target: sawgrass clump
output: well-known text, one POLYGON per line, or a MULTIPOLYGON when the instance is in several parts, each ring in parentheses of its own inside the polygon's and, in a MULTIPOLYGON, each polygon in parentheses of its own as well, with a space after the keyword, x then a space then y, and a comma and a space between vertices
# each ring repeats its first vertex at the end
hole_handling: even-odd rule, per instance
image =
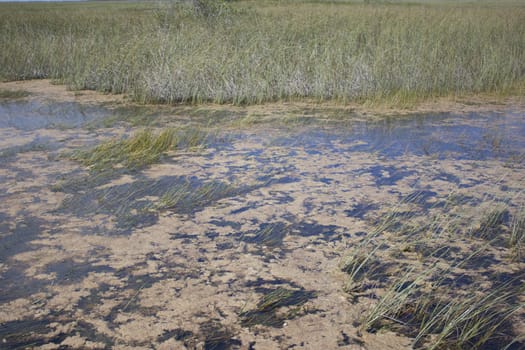
POLYGON ((419 99, 481 92, 520 93, 525 85, 525 6, 519 3, 496 7, 471 4, 424 5, 376 4, 289 2, 213 2, 200 0, 189 3, 158 3, 148 2, 52 4, 0 4, 0 80, 51 78, 77 89, 92 89, 114 93, 127 93, 137 101, 163 103, 192 103, 209 102, 242 104, 281 100, 306 99, 369 102, 383 101, 403 105, 419 99))
POLYGON ((523 272, 513 262, 506 259, 509 254, 521 248, 523 232, 523 212, 517 209, 517 213, 510 213, 511 205, 500 205, 485 213, 479 224, 472 224, 475 213, 465 214, 464 203, 455 205, 448 197, 444 204, 431 209, 433 214, 423 213, 424 221, 411 200, 403 201, 385 214, 372 231, 363 237, 341 261, 341 269, 348 274, 344 288, 356 302, 360 298, 367 298, 372 305, 361 319, 362 329, 372 333, 386 328, 411 338, 414 349, 463 349, 520 348, 523 344, 512 325, 524 314, 525 304, 522 298, 525 287, 523 272), (509 244, 505 246, 508 251, 499 252, 500 256, 496 257, 498 250, 505 249, 502 245, 494 246, 494 242, 504 242, 508 239, 509 244), (411 216, 406 213, 408 207, 413 209, 411 216))
POLYGON ((157 133, 149 129, 142 130, 137 132, 129 138, 111 140, 103 143, 91 149, 78 151, 72 154, 71 158, 80 162, 94 171, 102 171, 120 168, 135 169, 143 168, 159 161, 161 157, 169 151, 173 151, 182 148, 193 148, 202 146, 206 143, 207 133, 196 129, 178 130, 171 128, 161 130, 157 133))
POLYGON ((365 317, 365 327, 370 331, 375 331, 383 327, 387 327, 414 338, 413 344, 414 348, 436 349, 455 348, 487 349, 496 344, 503 345, 510 344, 515 340, 510 325, 511 317, 523 309, 525 305, 517 301, 525 289, 523 283, 517 285, 513 282, 519 282, 519 278, 509 282, 484 288, 476 285, 465 289, 462 293, 444 291, 450 288, 450 281, 443 278, 429 282, 430 275, 451 273, 448 271, 441 271, 434 266, 418 274, 408 272, 394 280, 388 290, 365 317))

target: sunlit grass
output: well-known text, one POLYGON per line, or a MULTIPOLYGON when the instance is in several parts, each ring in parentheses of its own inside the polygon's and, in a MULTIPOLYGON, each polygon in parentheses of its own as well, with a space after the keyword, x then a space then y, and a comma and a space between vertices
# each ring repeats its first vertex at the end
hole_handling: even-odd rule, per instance
POLYGON ((370 307, 361 319, 363 331, 374 332, 387 328, 410 338, 415 349, 470 349, 515 348, 521 341, 512 324, 523 315, 525 305, 522 298, 525 287, 523 280, 525 276, 519 269, 520 262, 506 260, 509 253, 520 261, 521 256, 523 229, 523 211, 514 209, 507 205, 490 203, 492 209, 484 213, 479 223, 472 223, 474 214, 466 214, 463 206, 455 203, 451 194, 432 216, 425 215, 425 220, 420 220, 421 213, 410 212, 410 198, 385 213, 373 230, 361 239, 342 260, 340 267, 348 276, 343 288, 355 298, 370 298, 370 307), (495 251, 503 249, 504 245, 506 250, 499 259, 494 257, 495 251), (508 272, 502 273, 501 268, 508 272))
POLYGON ((517 3, 504 6, 485 6, 473 4, 421 5, 370 4, 307 2, 240 2, 224 4, 217 8, 195 10, 183 4, 170 3, 0 4, 0 80, 52 78, 80 89, 84 88, 116 93, 125 92, 140 102, 183 103, 215 102, 239 104, 301 99, 391 103, 403 106, 426 98, 484 92, 522 94, 525 83, 525 7, 517 3))
POLYGON ((129 138, 111 140, 103 143, 89 150, 81 150, 73 153, 71 158, 80 162, 92 170, 99 171, 114 169, 121 167, 132 169, 139 169, 159 161, 161 157, 169 151, 175 150, 179 148, 192 148, 204 146, 207 137, 206 133, 200 130, 194 129, 189 129, 177 130, 172 128, 168 128, 156 133, 149 129, 147 129, 137 132, 129 138))

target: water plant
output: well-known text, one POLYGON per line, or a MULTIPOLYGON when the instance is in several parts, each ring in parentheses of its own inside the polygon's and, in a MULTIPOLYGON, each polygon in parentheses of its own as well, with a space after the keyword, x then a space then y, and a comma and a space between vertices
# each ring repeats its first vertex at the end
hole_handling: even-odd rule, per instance
POLYGON ((513 216, 510 227, 510 231, 509 244, 514 253, 515 257, 520 260, 525 250, 525 209, 522 208, 517 214, 513 216))
POLYGON ((239 315, 243 326, 250 327, 259 324, 275 327, 282 327, 284 320, 294 318, 299 312, 298 308, 305 304, 310 299, 315 297, 315 293, 302 290, 294 290, 281 287, 273 290, 269 290, 262 296, 253 310, 245 311, 241 311, 239 315), (283 308, 287 308, 286 312, 277 313, 283 308))
POLYGON ((485 212, 481 219, 480 218, 479 228, 473 232, 474 236, 481 238, 488 239, 492 239, 496 237, 502 230, 501 226, 509 221, 509 211, 506 205, 496 205, 495 207, 485 212))
POLYGON ((494 252, 507 247, 515 251, 521 249, 523 232, 523 210, 510 214, 511 203, 493 205, 492 200, 483 203, 492 208, 482 213, 482 217, 473 230, 471 223, 476 214, 465 214, 464 202, 452 201, 450 196, 443 204, 429 209, 435 213, 429 218, 428 212, 421 221, 419 214, 406 218, 399 224, 402 204, 394 207, 375 228, 342 259, 341 268, 349 275, 343 288, 355 298, 367 298, 371 306, 361 319, 362 330, 372 332, 387 328, 412 339, 412 346, 416 349, 440 349, 463 348, 482 349, 503 348, 514 349, 524 345, 512 325, 524 314, 525 304, 521 297, 525 289, 524 276, 521 270, 501 274, 493 264, 499 262, 494 257, 494 252), (511 233, 508 239, 508 245, 494 245, 495 241, 500 243, 507 232, 508 225, 511 233), (483 273, 478 269, 483 265, 483 273))
POLYGON ((482 290, 478 285, 469 288, 461 293, 450 294, 442 289, 448 289, 449 282, 444 283, 445 279, 439 279, 429 284, 429 277, 436 273, 443 273, 448 271, 440 271, 433 267, 421 273, 414 275, 408 273, 396 279, 386 293, 368 313, 364 324, 370 332, 386 326, 406 335, 414 337, 414 347, 429 349, 460 348, 468 347, 474 349, 490 347, 496 342, 500 344, 511 343, 514 338, 512 331, 508 326, 511 317, 525 307, 524 303, 516 302, 517 298, 523 293, 525 285, 521 284, 516 285, 514 280, 482 290))
POLYGON ((255 231, 243 234, 241 238, 244 241, 250 243, 255 243, 260 244, 264 246, 273 248, 281 246, 284 238, 289 232, 291 226, 289 225, 279 222, 278 223, 262 224, 259 229, 255 230, 255 231))
POLYGON ((206 133, 199 129, 186 129, 178 130, 171 128, 167 128, 156 133, 149 129, 142 130, 127 138, 121 139, 114 139, 103 143, 89 150, 82 150, 75 152, 71 155, 72 159, 79 161, 84 165, 95 171, 102 171, 122 167, 130 169, 139 169, 159 161, 162 155, 171 150, 172 151, 181 148, 192 148, 203 146, 207 137, 206 133))

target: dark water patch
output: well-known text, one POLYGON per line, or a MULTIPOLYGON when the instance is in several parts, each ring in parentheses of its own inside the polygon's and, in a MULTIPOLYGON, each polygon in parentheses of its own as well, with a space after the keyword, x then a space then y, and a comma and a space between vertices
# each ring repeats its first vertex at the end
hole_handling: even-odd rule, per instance
POLYGON ((374 177, 374 181, 377 186, 392 186, 404 178, 418 173, 414 170, 407 170, 406 167, 398 168, 391 166, 386 166, 376 165, 365 169, 358 172, 359 175, 366 173, 370 173, 374 177))
MULTIPOLYGON (((104 319, 108 324, 109 328, 113 329, 118 325, 115 321, 120 314, 124 313, 137 313, 145 315, 151 315, 149 308, 145 308, 140 304, 140 300, 138 298, 140 291, 146 288, 150 288, 154 283, 158 282, 161 278, 148 275, 129 275, 129 271, 121 271, 114 274, 124 282, 125 286, 117 289, 113 293, 112 299, 118 298, 122 301, 112 308, 109 314, 104 319)), ((152 314, 156 314, 159 310, 155 309, 152 314)))
MULTIPOLYGON (((488 280, 492 282, 493 288, 497 288, 498 286, 507 285, 510 287, 516 288, 518 290, 525 291, 525 271, 520 270, 512 272, 499 271, 496 269, 494 270, 488 270, 482 273, 488 280)), ((517 296, 519 298, 520 294, 519 292, 517 296)))
POLYGON ((254 205, 253 204, 248 206, 247 206, 236 209, 231 211, 230 214, 234 215, 242 213, 251 209, 253 209, 254 205))
POLYGON ((349 217, 353 217, 358 218, 362 220, 364 220, 365 215, 371 211, 374 211, 380 209, 379 205, 372 203, 368 203, 364 202, 362 203, 358 203, 354 205, 353 206, 351 210, 345 210, 344 213, 349 217))
POLYGON ((114 346, 115 344, 114 340, 110 337, 102 333, 98 332, 94 326, 90 323, 80 320, 76 322, 76 323, 70 335, 71 336, 77 334, 91 342, 101 343, 105 345, 106 347, 110 348, 114 346))
POLYGON ((321 238, 325 240, 330 240, 331 236, 333 236, 338 228, 338 226, 332 225, 323 225, 316 223, 311 223, 301 222, 293 225, 292 228, 291 233, 305 237, 317 237, 321 238))
POLYGON ((213 240, 218 237, 219 237, 219 233, 211 231, 211 232, 209 231, 205 233, 205 236, 211 240, 213 240))
POLYGON ((260 224, 258 229, 239 234, 240 240, 250 243, 272 248, 282 247, 284 238, 288 235, 297 235, 305 237, 317 237, 326 241, 340 238, 335 233, 339 226, 331 225, 323 225, 315 223, 300 222, 291 224, 283 222, 279 222, 275 223, 264 223, 260 224))
POLYGON ((6 229, 1 231, 0 232, 0 261, 5 261, 10 257, 22 252, 35 249, 35 248, 29 246, 30 242, 38 237, 45 227, 49 227, 54 224, 38 218, 30 216, 26 216, 21 219, 17 219, 15 224, 14 219, 5 214, 0 214, 0 219, 3 221, 0 227, 6 229))
POLYGON ((170 235, 170 239, 175 240, 182 240, 182 243, 187 244, 194 242, 196 242, 195 241, 199 235, 195 234, 183 233, 173 233, 171 234, 170 235))
POLYGON ((178 341, 184 342, 186 346, 188 346, 187 341, 195 337, 193 332, 189 331, 179 328, 176 329, 163 331, 165 332, 157 338, 157 342, 161 343, 171 339, 178 341))
POLYGON ((441 285, 456 289, 457 288, 464 288, 469 286, 475 283, 476 279, 473 277, 468 275, 462 274, 450 274, 450 275, 446 277, 439 280, 440 285, 441 285))
POLYGON ((5 237, 11 234, 10 232, 10 228, 13 222, 13 220, 10 215, 7 214, 3 212, 0 212, 0 243, 3 250, 3 241, 5 237))
POLYGON ((439 174, 435 175, 432 179, 432 181, 439 180, 448 182, 453 183, 459 185, 461 182, 461 178, 460 178, 457 176, 456 175, 445 172, 440 172, 439 174))
MULTIPOLYGON (((9 171, 14 175, 14 180, 18 182, 23 182, 36 177, 33 171, 29 169, 25 169, 16 167, 17 166, 11 166, 13 167, 9 167, 9 171)), ((35 188, 37 187, 32 187, 35 188)))
POLYGON ((95 265, 85 262, 77 262, 72 259, 66 259, 61 261, 50 264, 46 266, 45 273, 52 273, 56 275, 53 283, 63 285, 77 283, 81 281, 91 273, 113 272, 115 270, 109 266, 95 265))
POLYGON ((53 142, 51 138, 45 137, 37 137, 32 141, 22 145, 10 147, 5 148, 0 150, 0 164, 7 161, 12 161, 14 157, 18 155, 23 153, 34 152, 47 152, 55 150, 61 147, 55 142, 53 142))
POLYGON ((222 250, 226 250, 234 248, 235 246, 233 242, 225 242, 221 243, 217 243, 216 246, 217 250, 221 251, 222 250))
POLYGON ((484 253, 486 254, 481 254, 473 256, 465 260, 461 265, 464 269, 478 271, 483 270, 487 270, 501 263, 501 260, 495 257, 494 253, 484 253))
POLYGON ((354 126, 355 133, 351 136, 360 138, 364 143, 352 149, 371 152, 376 151, 388 157, 396 157, 406 154, 412 154, 420 156, 429 155, 436 156, 440 159, 447 158, 481 160, 492 158, 508 157, 516 150, 522 150, 525 146, 525 141, 522 136, 525 135, 525 124, 510 112, 504 115, 482 115, 478 114, 458 115, 449 113, 423 115, 406 118, 387 118, 378 121, 361 123, 354 126))
POLYGON ((0 323, 0 340, 2 348, 9 349, 24 349, 37 347, 49 344, 59 344, 69 336, 61 332, 58 334, 50 337, 48 334, 53 330, 49 326, 48 320, 30 319, 25 320, 0 323))
MULTIPOLYGON (((240 229, 242 225, 240 223, 232 221, 224 220, 225 219, 220 220, 216 219, 215 220, 211 220, 209 223, 216 226, 221 227, 230 227, 234 230, 238 230, 240 229)), ((233 210, 231 213, 233 214, 233 210)))
POLYGON ((242 327, 251 327, 257 325, 262 325, 279 328, 283 327, 284 321, 302 315, 304 311, 301 307, 308 301, 316 297, 316 293, 311 291, 305 291, 304 289, 296 290, 280 287, 276 289, 258 290, 264 293, 253 310, 244 311, 239 314, 242 327))
POLYGON ((468 176, 468 172, 464 172, 464 177, 462 177, 461 181, 458 186, 458 188, 462 189, 465 188, 470 188, 484 183, 486 181, 485 180, 477 178, 470 177, 468 176))
POLYGON ((33 100, 31 101, 13 101, 0 103, 0 128, 13 128, 25 131, 31 131, 49 128, 57 129, 68 128, 77 128, 82 127, 96 120, 101 120, 110 114, 109 110, 102 106, 98 105, 84 105, 74 102, 59 102, 45 103, 33 100))
POLYGON ((108 284, 104 283, 100 283, 96 288, 90 290, 90 295, 81 297, 77 304, 77 308, 83 310, 84 313, 87 314, 91 313, 96 307, 100 306, 102 301, 103 297, 102 295, 106 294, 110 291, 112 287, 108 284))
POLYGON ((318 179, 318 181, 324 183, 324 184, 329 185, 333 183, 334 181, 335 180, 326 177, 322 177, 318 179))
POLYGON ((289 184, 302 181, 301 180, 301 179, 295 176, 280 176, 273 174, 268 174, 270 175, 265 175, 257 177, 257 181, 263 183, 267 186, 270 186, 276 184, 289 184))
POLYGON ((354 337, 350 337, 343 331, 340 332, 341 337, 337 342, 338 347, 344 347, 350 345, 357 345, 362 348, 366 349, 364 341, 358 338, 354 337))
POLYGON ((271 201, 274 203, 279 204, 285 204, 290 203, 294 201, 294 198, 285 192, 281 191, 270 191, 268 192, 271 197, 271 201))
POLYGON ((56 192, 62 192, 70 194, 74 194, 78 192, 87 192, 97 187, 109 184, 111 181, 116 180, 125 175, 133 175, 137 173, 131 172, 124 169, 119 169, 117 170, 111 170, 92 173, 87 175, 83 170, 76 170, 70 173, 59 176, 56 180, 57 182, 52 186, 52 190, 56 192))
POLYGON ((32 296, 33 294, 44 291, 49 287, 53 285, 53 280, 35 279, 25 276, 25 271, 28 266, 20 263, 8 262, 8 268, 1 273, 0 278, 1 289, 0 298, 0 304, 7 303, 20 298, 27 298, 32 296))

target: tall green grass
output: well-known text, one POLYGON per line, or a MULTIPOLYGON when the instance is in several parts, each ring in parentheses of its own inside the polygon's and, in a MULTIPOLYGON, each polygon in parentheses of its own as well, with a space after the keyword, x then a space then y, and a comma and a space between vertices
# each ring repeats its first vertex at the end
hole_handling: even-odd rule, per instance
POLYGON ((209 12, 198 11, 184 3, 113 3, 49 4, 0 4, 0 80, 43 78, 55 79, 79 89, 93 89, 114 93, 126 92, 140 102, 185 103, 213 102, 242 104, 281 100, 304 99, 350 101, 389 101, 402 103, 437 96, 484 92, 523 92, 525 77, 525 6, 518 4, 502 6, 452 5, 417 5, 278 2, 240 2, 225 3, 209 12))

